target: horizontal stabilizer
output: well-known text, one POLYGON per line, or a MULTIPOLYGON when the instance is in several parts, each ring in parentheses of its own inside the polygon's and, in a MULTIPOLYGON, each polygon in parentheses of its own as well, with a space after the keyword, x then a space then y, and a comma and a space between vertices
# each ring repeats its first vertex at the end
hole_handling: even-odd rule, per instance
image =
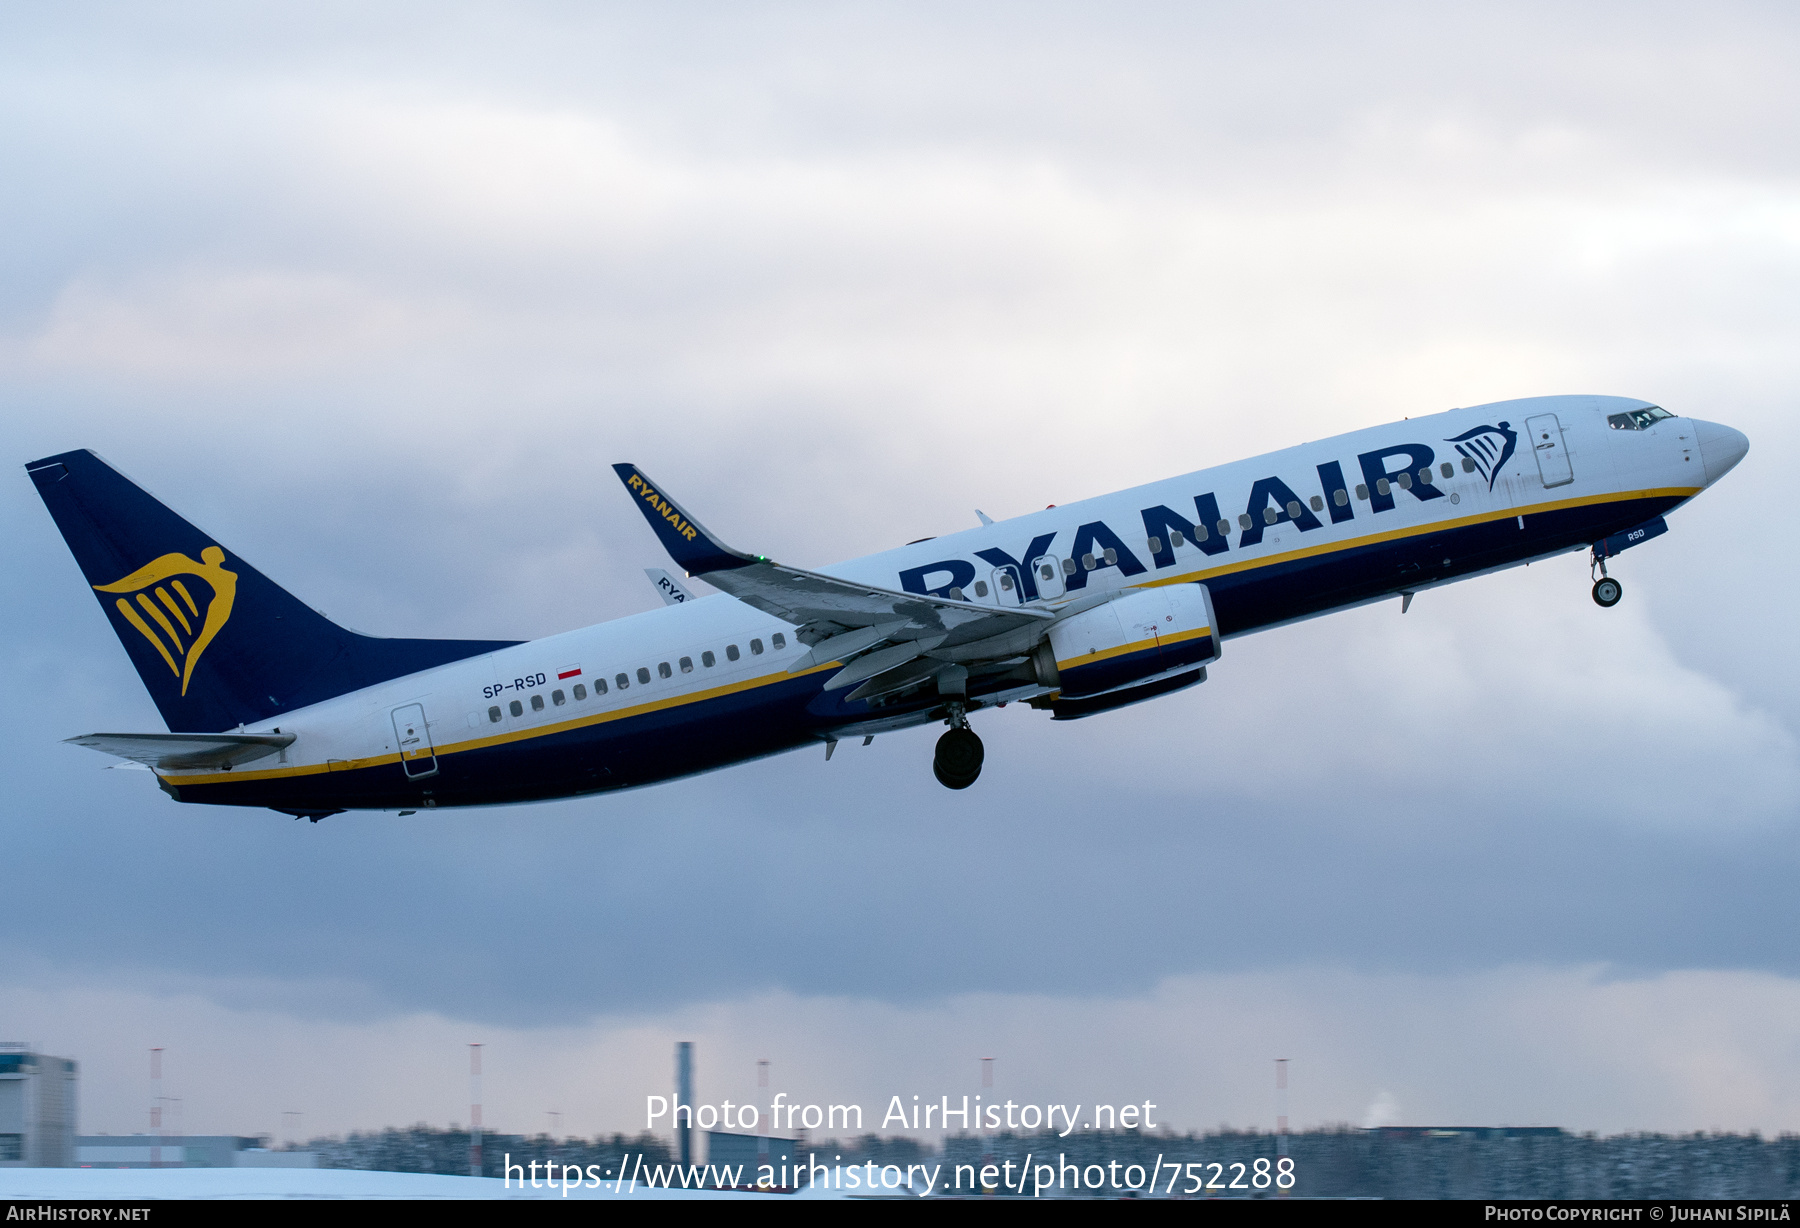
POLYGON ((295 735, 286 733, 238 734, 143 733, 139 734, 97 733, 64 740, 70 743, 90 748, 161 771, 207 768, 226 770, 276 754, 295 741, 295 735))

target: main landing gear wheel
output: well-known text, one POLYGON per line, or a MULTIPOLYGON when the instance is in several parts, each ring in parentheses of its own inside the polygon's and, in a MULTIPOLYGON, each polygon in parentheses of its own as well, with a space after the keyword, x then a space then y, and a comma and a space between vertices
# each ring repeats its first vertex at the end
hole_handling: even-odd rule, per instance
POLYGON ((951 728, 939 738, 934 755, 933 771, 940 783, 951 789, 964 789, 973 784, 980 774, 984 759, 984 747, 978 736, 965 726, 951 728))

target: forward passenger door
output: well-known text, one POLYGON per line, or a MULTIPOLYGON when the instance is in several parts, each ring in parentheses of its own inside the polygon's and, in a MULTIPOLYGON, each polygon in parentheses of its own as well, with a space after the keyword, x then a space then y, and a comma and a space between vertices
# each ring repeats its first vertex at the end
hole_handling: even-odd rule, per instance
POLYGON ((1571 483, 1573 479, 1572 469, 1559 420, 1553 413, 1528 418, 1525 425, 1535 454, 1542 481, 1547 489, 1571 483))

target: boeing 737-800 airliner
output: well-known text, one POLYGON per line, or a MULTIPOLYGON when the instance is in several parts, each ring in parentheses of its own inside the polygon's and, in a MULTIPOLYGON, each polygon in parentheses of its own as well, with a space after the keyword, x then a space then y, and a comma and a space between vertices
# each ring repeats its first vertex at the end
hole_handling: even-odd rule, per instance
POLYGON ((34 461, 26 468, 171 732, 94 734, 68 740, 146 765, 177 801, 266 807, 313 820, 343 811, 497 804, 603 792, 649 784, 818 743, 942 722, 933 771, 951 789, 974 783, 984 756, 969 716, 1014 701, 1071 721, 1201 683, 1229 637, 1398 596, 1569 551, 1590 550, 1599 605, 1620 600, 1607 560, 1666 531, 1665 516, 1726 474, 1748 451, 1742 433, 1629 398, 1564 396, 1502 402, 1404 420, 1006 520, 812 571, 728 547, 657 483, 628 463, 614 468, 677 567, 722 591, 696 600, 672 575, 652 572, 667 604, 649 612, 529 642, 370 638, 334 625, 84 449, 34 461))

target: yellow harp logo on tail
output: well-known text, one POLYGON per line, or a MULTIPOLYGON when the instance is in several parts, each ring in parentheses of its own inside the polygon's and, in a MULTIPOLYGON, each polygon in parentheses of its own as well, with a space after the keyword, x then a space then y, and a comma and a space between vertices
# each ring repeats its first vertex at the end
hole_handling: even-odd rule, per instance
POLYGON ((94 587, 98 592, 124 594, 114 602, 119 614, 152 644, 180 681, 184 697, 197 660, 230 617, 235 596, 237 574, 222 567, 225 556, 221 547, 207 546, 198 562, 181 553, 165 554, 114 583, 94 587), (202 581, 211 592, 199 601, 184 576, 202 581))

